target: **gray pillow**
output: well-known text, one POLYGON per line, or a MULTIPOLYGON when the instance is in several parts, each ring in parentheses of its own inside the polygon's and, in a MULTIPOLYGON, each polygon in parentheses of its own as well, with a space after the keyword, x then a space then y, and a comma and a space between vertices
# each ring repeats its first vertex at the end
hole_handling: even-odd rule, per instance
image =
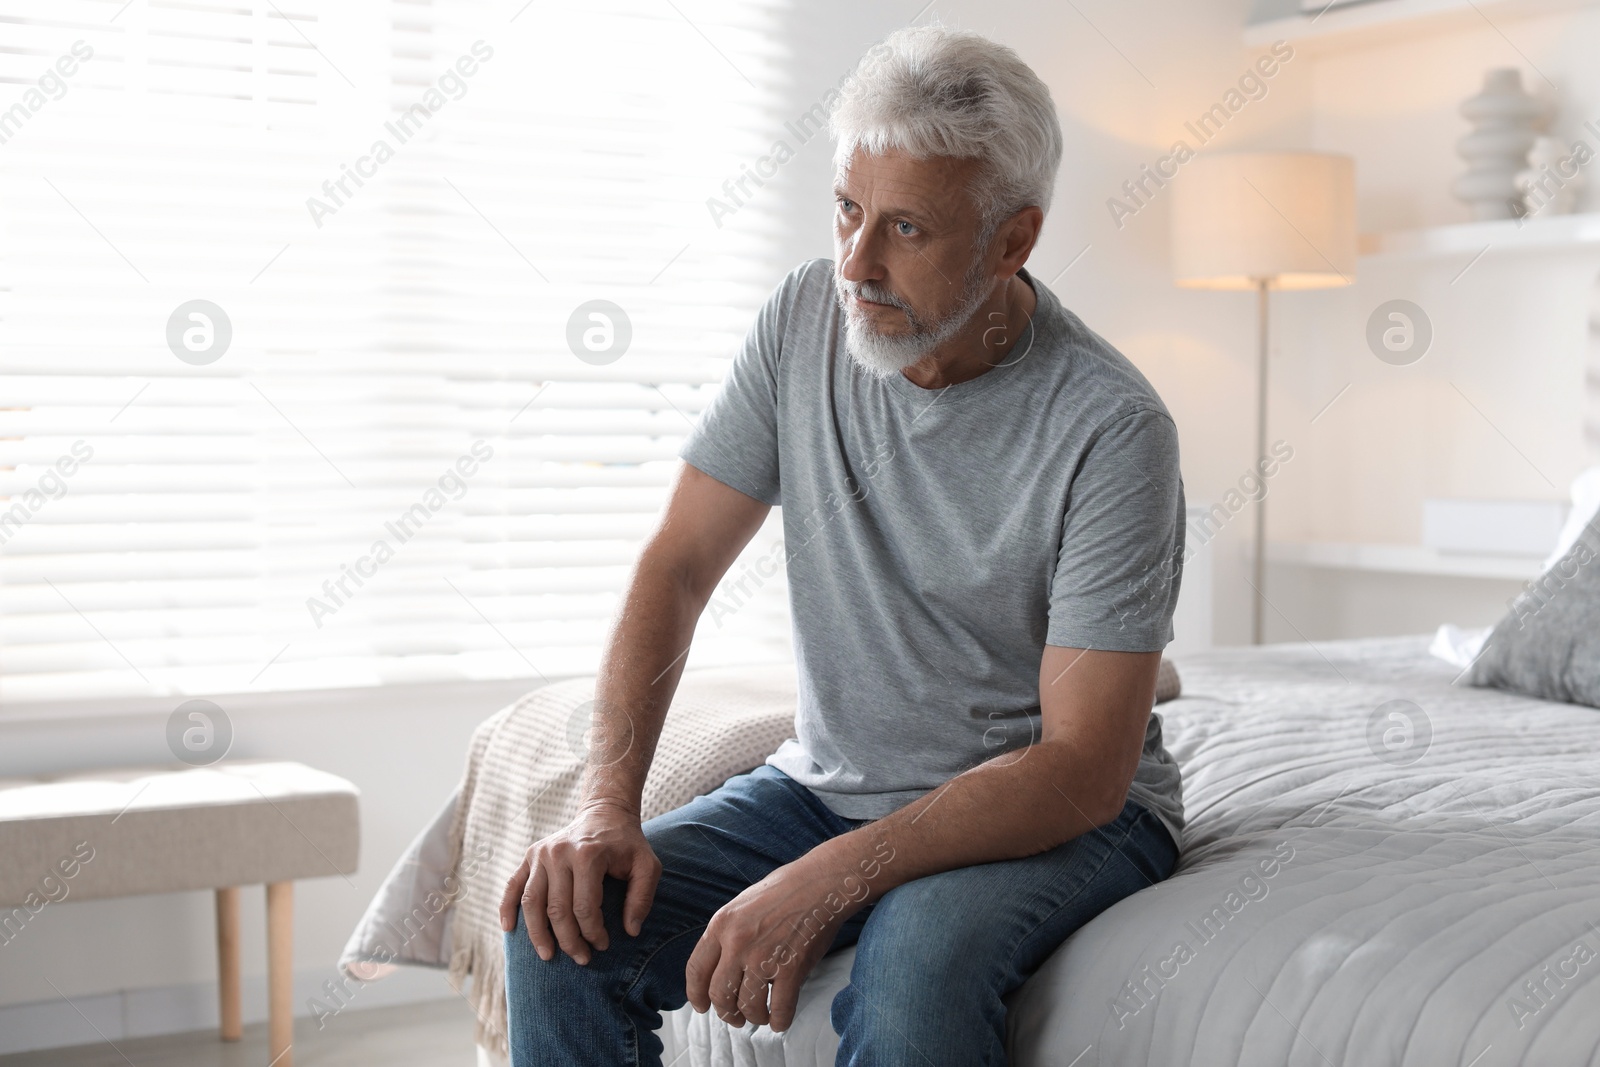
POLYGON ((1481 653, 1470 669, 1467 680, 1470 685, 1498 688, 1544 699, 1600 707, 1600 514, 1585 527, 1573 547, 1541 576, 1528 584, 1512 603, 1510 612, 1495 626, 1481 653))

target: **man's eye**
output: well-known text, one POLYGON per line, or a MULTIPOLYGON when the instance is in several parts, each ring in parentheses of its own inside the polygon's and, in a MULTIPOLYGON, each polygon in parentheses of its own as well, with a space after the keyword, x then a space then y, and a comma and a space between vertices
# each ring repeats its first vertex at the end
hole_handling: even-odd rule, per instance
POLYGON ((900 235, 908 237, 914 235, 917 231, 915 225, 903 220, 898 220, 895 224, 900 235))
POLYGON ((847 213, 855 207, 854 203, 846 198, 839 198, 839 204, 840 208, 847 213))

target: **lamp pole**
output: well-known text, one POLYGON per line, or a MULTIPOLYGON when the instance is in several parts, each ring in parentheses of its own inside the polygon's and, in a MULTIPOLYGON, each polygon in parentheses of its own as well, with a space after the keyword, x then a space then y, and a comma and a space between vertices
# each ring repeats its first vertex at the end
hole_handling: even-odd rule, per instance
POLYGON ((1268 299, 1270 276, 1259 276, 1254 279, 1258 298, 1258 366, 1255 471, 1262 487, 1260 499, 1256 500, 1252 568, 1253 599, 1252 604, 1252 643, 1258 645, 1264 642, 1264 582, 1266 555, 1266 501, 1267 489, 1262 468, 1262 461, 1267 453, 1268 369, 1269 334, 1268 299))
POLYGON ((1265 595, 1268 550, 1265 466, 1268 460, 1270 290, 1275 289, 1311 290, 1353 284, 1358 258, 1354 159, 1347 155, 1302 151, 1262 151, 1207 154, 1191 162, 1172 190, 1170 246, 1174 282, 1185 288, 1256 291, 1258 319, 1256 422, 1254 469, 1261 488, 1256 504, 1245 581, 1252 586, 1249 627, 1251 644, 1265 643, 1265 614, 1272 605, 1265 595))

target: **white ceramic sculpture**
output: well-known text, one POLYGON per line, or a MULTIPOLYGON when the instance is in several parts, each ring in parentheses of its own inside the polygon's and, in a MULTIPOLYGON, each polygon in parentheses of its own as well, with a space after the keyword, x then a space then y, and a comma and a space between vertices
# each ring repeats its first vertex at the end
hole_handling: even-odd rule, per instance
POLYGON ((1522 200, 1525 217, 1566 214, 1573 211, 1579 187, 1582 181, 1581 169, 1590 157, 1583 151, 1569 151, 1556 137, 1540 136, 1529 154, 1529 167, 1516 175, 1516 185, 1522 200))
POLYGON ((1457 142, 1458 154, 1468 161, 1468 169, 1456 179, 1452 189, 1457 198, 1468 204, 1475 220, 1516 218, 1522 211, 1520 194, 1515 181, 1517 174, 1528 167, 1528 156, 1550 111, 1546 104, 1524 91, 1519 71, 1510 67, 1487 71, 1483 91, 1463 102, 1459 110, 1473 125, 1473 130, 1457 142))

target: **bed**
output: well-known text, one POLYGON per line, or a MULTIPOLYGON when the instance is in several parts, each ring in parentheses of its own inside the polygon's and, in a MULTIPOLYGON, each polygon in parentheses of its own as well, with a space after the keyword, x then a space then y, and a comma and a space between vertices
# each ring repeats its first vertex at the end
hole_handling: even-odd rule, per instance
MULTIPOLYGON (((1458 669, 1428 654, 1426 636, 1213 651, 1178 659, 1183 695, 1160 706, 1168 746, 1183 768, 1188 827, 1174 876, 1127 898, 1078 931, 1010 1000, 1009 1047, 1018 1067, 1169 1064, 1312 1065, 1600 1065, 1600 710, 1454 684, 1458 669)), ((751 1025, 739 1030, 685 1008, 668 1015, 661 1033, 674 1067, 831 1065, 837 1042, 828 1021, 828 1002, 847 979, 853 948, 827 956, 804 987, 796 1022, 784 1036, 751 1025)), ((480 886, 453 899, 440 935, 384 961, 450 965, 459 979, 471 974, 480 1015, 480 1063, 505 1064, 495 1026, 495 947, 481 920, 505 863, 486 862, 480 886)), ((474 837, 472 803, 457 801, 430 835, 435 861, 402 864, 346 951, 347 966, 373 960, 374 925, 410 899, 440 863, 489 846, 474 837)), ((765 704, 759 676, 746 673, 735 700, 721 700, 722 725, 761 722, 737 737, 738 764, 766 743, 786 712, 781 674, 765 704)), ((530 717, 525 707, 500 713, 479 735, 530 717)), ((492 762, 493 738, 473 747, 480 768, 492 762)), ((503 855, 519 857, 527 839, 503 841, 503 855)), ((469 770, 467 788, 480 798, 486 785, 469 770)), ((692 670, 679 689, 700 700, 692 670)), ((550 782, 533 802, 549 803, 550 782)))

